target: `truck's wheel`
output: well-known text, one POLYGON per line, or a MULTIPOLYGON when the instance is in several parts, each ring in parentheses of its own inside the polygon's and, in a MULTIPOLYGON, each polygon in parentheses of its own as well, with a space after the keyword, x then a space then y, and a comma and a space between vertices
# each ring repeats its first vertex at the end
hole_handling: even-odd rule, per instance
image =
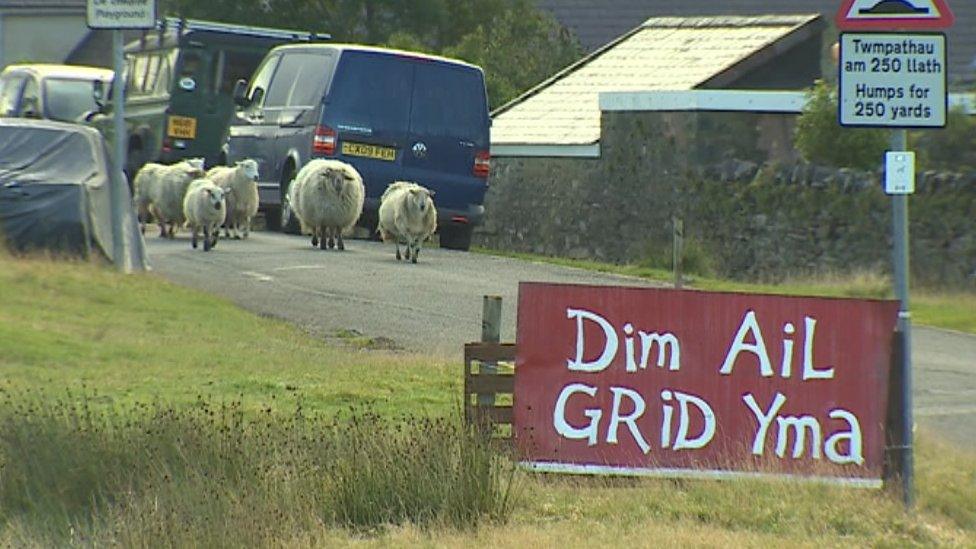
POLYGON ((471 226, 465 225, 448 225, 440 228, 439 239, 440 247, 447 249, 466 251, 470 248, 473 230, 471 226))

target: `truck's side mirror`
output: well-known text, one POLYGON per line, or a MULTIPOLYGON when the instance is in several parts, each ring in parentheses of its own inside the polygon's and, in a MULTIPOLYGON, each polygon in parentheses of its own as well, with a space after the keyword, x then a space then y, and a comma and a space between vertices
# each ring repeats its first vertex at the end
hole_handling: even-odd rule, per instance
POLYGON ((233 91, 233 99, 235 104, 241 107, 247 106, 250 102, 246 96, 247 85, 247 81, 243 79, 239 79, 235 84, 233 91))

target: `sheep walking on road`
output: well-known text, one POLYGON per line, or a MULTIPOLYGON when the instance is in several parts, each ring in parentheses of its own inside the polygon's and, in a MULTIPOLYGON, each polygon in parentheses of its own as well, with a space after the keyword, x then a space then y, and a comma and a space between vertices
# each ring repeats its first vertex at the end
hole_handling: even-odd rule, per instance
POLYGON ((252 221, 257 214, 259 203, 258 187, 256 182, 258 177, 258 163, 251 158, 236 162, 235 166, 221 166, 215 167, 208 171, 205 177, 226 191, 233 190, 227 197, 227 215, 224 223, 225 237, 231 238, 232 234, 235 239, 248 239, 252 221))
POLYGON ((187 225, 191 230, 191 245, 195 250, 198 245, 198 235, 202 231, 204 240, 203 245, 204 251, 208 251, 216 245, 219 235, 219 227, 224 222, 226 215, 226 194, 224 190, 207 179, 197 179, 190 184, 183 201, 183 210, 187 225))
POLYGON ((362 178, 356 169, 348 164, 337 160, 315 159, 306 164, 299 172, 289 189, 287 205, 300 221, 302 232, 312 235, 311 244, 324 250, 336 247, 340 250, 344 250, 343 233, 353 227, 362 213, 365 194, 365 189, 362 178))
POLYGON ((183 211, 183 200, 190 182, 204 176, 203 158, 193 158, 171 165, 148 163, 142 167, 135 178, 134 185, 137 190, 136 209, 144 208, 145 212, 153 216, 160 227, 160 237, 174 238, 177 226, 185 222, 183 211))
POLYGON ((432 198, 433 193, 424 187, 412 182, 398 181, 391 184, 382 195, 379 210, 379 232, 384 242, 394 241, 396 248, 396 259, 401 260, 400 243, 405 244, 407 248, 403 258, 417 264, 421 244, 431 236, 436 229, 437 214, 432 198))
POLYGON ((150 210, 151 203, 150 188, 158 177, 158 172, 164 165, 153 163, 146 163, 137 173, 133 180, 133 200, 140 225, 140 230, 144 235, 146 224, 150 222, 152 217, 150 210))

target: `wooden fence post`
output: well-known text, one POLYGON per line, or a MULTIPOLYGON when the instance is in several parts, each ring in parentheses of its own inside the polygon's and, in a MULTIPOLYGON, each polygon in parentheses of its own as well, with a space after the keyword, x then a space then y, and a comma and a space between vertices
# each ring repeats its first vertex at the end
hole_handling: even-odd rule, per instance
MULTIPOLYGON (((482 342, 489 343, 500 343, 501 314, 502 297, 485 295, 483 299, 482 342)), ((479 370, 479 374, 493 375, 497 373, 497 362, 491 361, 480 362, 479 370)), ((479 393, 478 398, 478 402, 479 406, 492 407, 495 403, 495 393, 479 393)))

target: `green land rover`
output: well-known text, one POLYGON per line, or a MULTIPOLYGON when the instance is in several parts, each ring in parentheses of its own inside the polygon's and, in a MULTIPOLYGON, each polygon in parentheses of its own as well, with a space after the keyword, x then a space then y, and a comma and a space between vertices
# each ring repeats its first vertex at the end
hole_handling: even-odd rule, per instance
MULTIPOLYGON (((126 171, 131 176, 147 161, 171 163, 184 158, 204 157, 208 166, 218 163, 229 120, 234 110, 233 91, 237 80, 249 78, 268 50, 279 44, 329 39, 327 35, 199 21, 168 18, 160 21, 156 29, 148 31, 125 47, 126 69, 125 117, 128 136, 126 171)), ((109 100, 90 120, 110 140, 112 135, 112 104, 109 100)))

